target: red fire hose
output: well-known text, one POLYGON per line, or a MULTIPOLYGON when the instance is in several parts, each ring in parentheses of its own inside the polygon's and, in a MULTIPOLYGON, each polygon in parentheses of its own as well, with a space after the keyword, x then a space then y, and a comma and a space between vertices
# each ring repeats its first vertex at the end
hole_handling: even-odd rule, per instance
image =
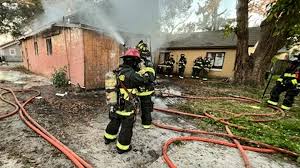
MULTIPOLYGON (((15 94, 11 89, 1 88, 2 89, 8 91, 6 92, 1 94, 0 98, 7 103, 14 106, 15 110, 12 112, 3 116, 0 116, 0 119, 13 115, 20 107, 19 114, 20 118, 24 121, 23 122, 35 132, 39 135, 41 136, 47 141, 58 149, 63 153, 79 168, 91 168, 92 166, 82 159, 75 153, 63 144, 52 135, 48 132, 36 122, 33 120, 25 109, 26 104, 33 100, 36 96, 40 95, 40 92, 35 90, 27 90, 27 92, 35 92, 36 94, 30 98, 25 102, 22 104, 20 103, 15 94), (8 101, 3 98, 3 94, 4 95, 10 93, 12 94, 16 103, 16 104, 13 103, 8 101)), ((22 91, 17 91, 20 92, 22 91)))
MULTIPOLYGON (((206 113, 206 116, 182 112, 175 110, 155 108, 156 111, 174 114, 185 116, 189 116, 195 118, 210 118, 222 123, 226 125, 226 129, 227 133, 207 132, 208 131, 185 129, 176 127, 155 122, 152 124, 160 128, 171 130, 178 132, 183 132, 187 133, 200 134, 212 135, 230 138, 235 142, 230 144, 229 142, 212 139, 205 138, 192 136, 182 137, 177 137, 169 139, 163 146, 163 157, 167 164, 171 168, 176 168, 175 164, 171 160, 168 156, 167 153, 169 145, 176 141, 198 141, 211 143, 233 147, 238 148, 244 161, 246 168, 251 167, 250 162, 245 152, 247 150, 264 153, 274 153, 278 152, 282 153, 287 154, 294 157, 299 157, 299 154, 280 148, 256 141, 246 138, 238 136, 232 134, 228 126, 233 126, 237 128, 244 128, 230 123, 221 118, 217 118, 206 113), (254 144, 258 146, 264 147, 266 148, 259 148, 247 146, 243 146, 236 140, 240 140, 249 143, 254 144)), ((237 97, 239 96, 231 97, 201 97, 185 95, 184 96, 168 95, 165 97, 177 97, 189 99, 193 99, 216 100, 231 100, 240 101, 248 103, 260 103, 260 101, 253 99, 245 97, 237 97)), ((286 115, 283 110, 279 108, 274 106, 270 106, 270 108, 276 109, 278 113, 273 113, 274 115, 278 114, 282 115, 277 120, 282 118, 286 115)), ((272 114, 246 114, 244 115, 261 116, 269 116, 272 114)), ((255 122, 265 122, 272 121, 275 119, 271 119, 267 120, 252 120, 255 122)))

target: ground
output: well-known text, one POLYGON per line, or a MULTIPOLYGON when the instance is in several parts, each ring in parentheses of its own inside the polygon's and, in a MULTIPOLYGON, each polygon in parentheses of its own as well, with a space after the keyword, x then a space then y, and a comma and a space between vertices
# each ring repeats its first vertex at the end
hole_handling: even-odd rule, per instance
MULTIPOLYGON (((16 71, 8 71, 12 68, 0 68, 0 87, 7 87, 15 89, 32 88, 41 91, 41 98, 35 100, 26 107, 33 118, 51 133, 79 155, 90 163, 95 167, 103 167, 112 168, 116 167, 133 168, 147 167, 152 168, 163 167, 167 167, 161 156, 162 150, 162 146, 166 140, 172 137, 185 135, 189 134, 178 133, 153 127, 152 129, 146 130, 142 128, 140 118, 138 117, 134 130, 133 140, 132 141, 133 149, 130 153, 122 155, 117 154, 114 144, 104 145, 102 137, 105 127, 109 121, 105 101, 105 94, 103 90, 89 91, 84 91, 70 88, 60 89, 54 88, 48 79, 39 76, 16 71), (56 96, 55 93, 65 93, 69 93, 63 97, 56 96)), ((9 118, 0 121, 0 167, 6 168, 49 167, 73 167, 73 164, 61 153, 33 132, 20 120, 18 114, 9 118)), ((231 167, 236 168, 243 167, 243 163, 237 150, 205 143, 193 142, 188 142, 170 146, 169 152, 170 157, 178 167, 231 167)), ((159 79, 159 89, 171 91, 202 95, 224 95, 236 93, 234 88, 227 88, 211 89, 209 85, 217 85, 222 81, 212 81, 209 83, 202 83, 192 80, 179 80, 159 79)), ((247 152, 250 158, 251 165, 254 167, 273 167, 277 168, 290 167, 298 167, 296 162, 290 160, 287 156, 262 154, 253 152, 247 152)), ((186 128, 197 128, 196 120, 155 112, 153 114, 154 120, 186 128)), ((168 99, 156 97, 154 101, 157 107, 167 108, 167 105, 172 105, 185 102, 184 100, 168 98, 168 99)), ((1 114, 12 110, 12 108, 0 101, 1 114)), ((26 99, 31 93, 23 93, 17 95, 22 99, 26 99)))

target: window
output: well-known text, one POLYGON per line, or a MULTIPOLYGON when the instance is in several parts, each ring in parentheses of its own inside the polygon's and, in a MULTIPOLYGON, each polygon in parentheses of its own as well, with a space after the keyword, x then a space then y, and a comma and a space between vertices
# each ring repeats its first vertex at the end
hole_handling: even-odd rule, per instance
POLYGON ((52 43, 51 38, 47 38, 49 39, 46 39, 47 51, 47 55, 52 55, 52 43))
POLYGON ((10 47, 9 52, 11 56, 15 56, 16 54, 16 49, 12 48, 11 49, 10 47))
POLYGON ((208 58, 210 58, 212 62, 212 69, 222 69, 223 67, 225 55, 225 52, 208 52, 207 54, 208 58))
POLYGON ((2 50, 0 50, 0 56, 4 56, 4 51, 2 50))
POLYGON ((36 40, 34 43, 35 56, 36 55, 40 54, 39 53, 38 48, 38 44, 36 40))

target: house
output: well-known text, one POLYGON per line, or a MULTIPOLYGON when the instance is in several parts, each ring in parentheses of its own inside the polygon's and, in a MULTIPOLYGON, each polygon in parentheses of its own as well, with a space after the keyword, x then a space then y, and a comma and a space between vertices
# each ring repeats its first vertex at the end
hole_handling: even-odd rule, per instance
MULTIPOLYGON (((173 55, 176 63, 174 67, 174 73, 178 73, 178 63, 181 54, 185 54, 187 59, 187 63, 185 72, 185 76, 191 76, 192 70, 194 60, 199 56, 203 58, 207 56, 212 59, 212 68, 209 73, 209 76, 213 77, 228 78, 232 78, 234 75, 234 68, 236 57, 236 42, 237 44, 236 36, 232 34, 232 35, 228 37, 224 37, 224 31, 215 31, 213 32, 197 32, 186 35, 179 35, 177 38, 166 43, 160 48, 158 55, 156 55, 155 60, 156 65, 161 64, 171 55, 173 55)), ((255 46, 259 39, 260 32, 259 28, 249 28, 249 53, 254 52, 255 46)))
POLYGON ((0 46, 0 57, 4 57, 7 62, 20 62, 22 61, 21 50, 21 49, 19 41, 12 40, 14 41, 10 41, 1 45, 0 46))
MULTIPOLYGON (((124 47, 108 33, 104 30, 80 23, 79 21, 71 17, 68 18, 63 18, 63 20, 43 26, 20 38, 24 62, 24 66, 29 70, 35 73, 41 74, 50 78, 56 69, 66 67, 68 77, 72 84, 79 85, 87 89, 104 88, 105 73, 114 69, 119 65, 119 57, 124 47)), ((137 38, 141 39, 142 37, 138 35, 121 32, 122 36, 132 39, 137 38)))

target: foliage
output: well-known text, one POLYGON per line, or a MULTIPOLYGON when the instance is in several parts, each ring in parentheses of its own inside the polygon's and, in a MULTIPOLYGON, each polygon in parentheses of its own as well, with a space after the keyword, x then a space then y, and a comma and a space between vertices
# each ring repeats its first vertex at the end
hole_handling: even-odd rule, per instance
POLYGON ((277 0, 249 0, 249 12, 252 13, 257 13, 257 14, 265 16, 267 14, 267 10, 269 6, 269 4, 270 4, 276 1, 277 0))
POLYGON ((190 9, 192 2, 192 0, 164 0, 160 3, 162 3, 161 21, 162 26, 161 27, 163 32, 173 33, 178 27, 183 25, 187 20, 192 13, 188 11, 190 9))
POLYGON ((41 0, 0 0, 0 34, 5 33, 10 33, 14 36, 19 36, 21 33, 21 28, 27 23, 40 13, 43 11, 41 0))
POLYGON ((268 11, 268 15, 267 20, 270 21, 275 21, 276 25, 275 23, 276 30, 274 34, 274 35, 278 35, 283 34, 287 36, 287 38, 289 37, 293 37, 300 34, 300 18, 299 20, 300 14, 300 1, 296 0, 277 0, 277 1, 270 4, 270 10, 268 11))
POLYGON ((55 71, 52 75, 52 81, 54 86, 57 87, 66 87, 68 84, 68 80, 66 72, 67 72, 66 67, 62 68, 59 68, 61 69, 55 70, 55 71))
POLYGON ((203 6, 202 7, 199 3, 198 5, 198 9, 196 12, 196 13, 198 17, 199 18, 197 23, 194 23, 201 29, 203 29, 207 31, 214 31, 219 30, 225 26, 227 22, 231 21, 227 19, 224 16, 227 10, 221 11, 223 12, 218 13, 218 11, 220 4, 221 0, 207 0, 203 6))
POLYGON ((161 27, 163 32, 173 33, 178 32, 182 33, 186 33, 198 31, 213 31, 223 29, 227 22, 233 21, 225 17, 226 10, 219 13, 218 12, 221 0, 205 0, 203 4, 198 3, 197 8, 192 8, 192 3, 198 1, 188 0, 164 0, 162 6, 161 27), (190 18, 197 15, 197 21, 191 21, 190 18))

